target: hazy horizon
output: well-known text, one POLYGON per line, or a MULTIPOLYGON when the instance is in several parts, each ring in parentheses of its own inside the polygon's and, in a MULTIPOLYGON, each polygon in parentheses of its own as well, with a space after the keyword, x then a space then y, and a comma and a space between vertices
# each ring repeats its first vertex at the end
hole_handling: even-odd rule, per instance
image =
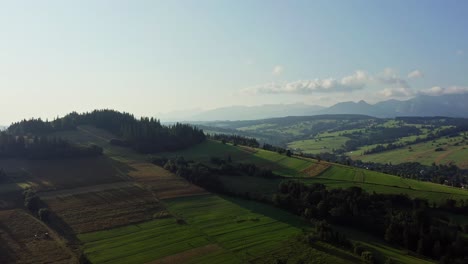
POLYGON ((303 103, 313 105, 329 106, 338 102, 363 100, 372 103, 389 99, 404 100, 419 94, 439 95, 468 92, 468 28, 468 3, 459 1, 399 1, 385 2, 363 1, 246 1, 242 2, 222 1, 83 1, 76 2, 54 1, 13 1, 0 4, 0 15, 2 38, 0 45, 0 88, 2 92, 0 108, 0 125, 8 125, 12 122, 31 117, 53 118, 74 111, 82 112, 95 109, 110 108, 145 116, 194 109, 211 109, 225 106, 303 103))

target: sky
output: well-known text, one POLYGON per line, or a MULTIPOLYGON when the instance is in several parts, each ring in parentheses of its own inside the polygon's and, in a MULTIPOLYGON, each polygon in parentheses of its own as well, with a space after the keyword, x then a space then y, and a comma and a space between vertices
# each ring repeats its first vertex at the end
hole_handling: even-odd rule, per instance
POLYGON ((389 99, 404 100, 421 94, 436 95, 468 92, 468 1, 430 1, 408 0, 382 1, 276 1, 272 0, 238 1, 208 0, 126 1, 82 0, 7 1, 0 0, 0 124, 7 125, 14 121, 33 117, 52 118, 73 111, 83 112, 95 109, 110 108, 145 116, 182 110, 209 109, 226 106, 301 103, 326 106, 339 102, 365 100, 371 103, 389 99))

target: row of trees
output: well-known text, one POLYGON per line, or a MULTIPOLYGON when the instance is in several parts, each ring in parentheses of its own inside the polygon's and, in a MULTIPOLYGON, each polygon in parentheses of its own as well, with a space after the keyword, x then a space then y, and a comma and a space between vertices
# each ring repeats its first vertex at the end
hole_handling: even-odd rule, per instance
POLYGON ((166 169, 188 180, 193 183, 215 192, 225 193, 229 193, 219 179, 217 175, 236 176, 242 176, 242 175, 255 177, 270 178, 278 178, 282 176, 276 175, 270 170, 260 168, 254 164, 246 163, 234 163, 231 161, 216 157, 211 158, 212 165, 210 166, 197 162, 189 161, 181 157, 173 158, 157 157, 152 160, 153 163, 166 169))
POLYGON ((252 147, 257 148, 261 145, 259 143, 255 138, 246 137, 238 135, 220 134, 210 134, 209 133, 208 138, 215 140, 222 141, 223 143, 227 143, 228 142, 233 144, 234 145, 240 145, 252 147))
POLYGON ((278 206, 310 219, 321 219, 336 224, 350 226, 383 238, 389 242, 417 253, 447 263, 458 263, 467 257, 468 243, 462 239, 461 230, 466 230, 460 226, 451 225, 436 216, 433 212, 440 209, 430 208, 427 200, 417 199, 411 199, 403 195, 370 194, 357 187, 353 187, 346 189, 339 189, 327 190, 324 185, 318 183, 308 187, 303 183, 295 181, 285 181, 280 184, 278 192, 274 197, 273 201, 278 206))
POLYGON ((20 136, 14 136, 5 132, 0 132, 0 158, 18 158, 39 159, 62 158, 69 158, 93 156, 101 155, 103 151, 100 147, 93 145, 86 147, 77 146, 59 138, 54 137, 50 138, 45 136, 36 136, 32 137, 20 136))

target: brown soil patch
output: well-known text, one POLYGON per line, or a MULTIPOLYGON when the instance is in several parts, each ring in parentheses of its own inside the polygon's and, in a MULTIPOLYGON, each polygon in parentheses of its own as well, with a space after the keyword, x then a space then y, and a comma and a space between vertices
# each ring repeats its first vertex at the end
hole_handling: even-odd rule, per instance
POLYGON ((183 196, 187 196, 203 194, 209 193, 202 188, 192 184, 180 177, 158 166, 152 164, 150 163, 136 162, 129 165, 134 169, 128 174, 138 182, 148 186, 155 192, 157 197, 161 199, 166 198, 173 198, 183 196))
POLYGON ((240 149, 250 153, 256 153, 259 151, 256 149, 251 147, 243 146, 238 146, 240 149))
POLYGON ((196 257, 213 252, 220 250, 222 250, 222 248, 215 244, 211 244, 205 246, 188 250, 174 255, 168 256, 152 262, 149 263, 152 264, 165 264, 186 263, 193 259, 195 257, 196 257))
POLYGON ((117 227, 169 216, 169 214, 158 200, 154 196, 152 192, 144 189, 136 185, 129 185, 118 188, 113 188, 109 189, 103 188, 99 191, 86 192, 84 189, 67 192, 63 192, 40 194, 41 198, 56 215, 54 224, 65 232, 76 234, 102 230, 117 227))
POLYGON ((331 166, 329 163, 319 162, 314 164, 302 171, 303 174, 304 172, 307 176, 311 177, 315 177, 319 175, 329 168, 331 166))
POLYGON ((65 247, 64 242, 51 230, 41 222, 25 212, 21 210, 0 211, 0 263, 78 263, 69 249, 65 247))

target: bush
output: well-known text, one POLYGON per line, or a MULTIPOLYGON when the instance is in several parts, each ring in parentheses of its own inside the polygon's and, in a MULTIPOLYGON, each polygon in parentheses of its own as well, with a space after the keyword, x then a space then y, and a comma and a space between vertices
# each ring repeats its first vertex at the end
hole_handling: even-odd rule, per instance
POLYGON ((374 258, 372 252, 366 251, 365 251, 361 253, 361 258, 364 262, 365 263, 372 263, 370 264, 374 263, 374 258))
POLYGON ((38 212, 38 216, 41 221, 46 222, 48 221, 49 213, 50 213, 48 209, 46 208, 40 208, 38 212))

